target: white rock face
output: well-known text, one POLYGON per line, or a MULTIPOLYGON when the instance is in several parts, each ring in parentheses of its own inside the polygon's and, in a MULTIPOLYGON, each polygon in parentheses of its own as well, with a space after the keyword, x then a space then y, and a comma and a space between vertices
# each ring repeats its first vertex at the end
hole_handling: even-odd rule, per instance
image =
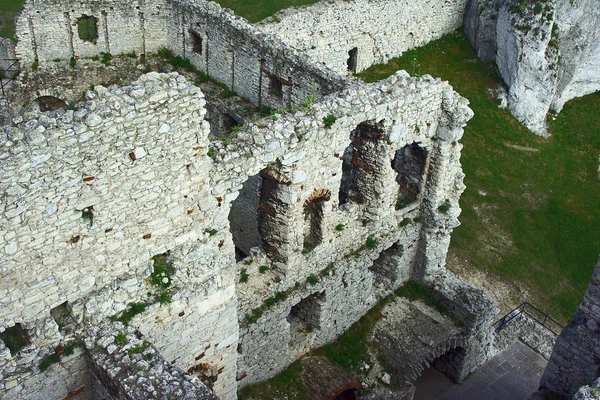
POLYGON ((533 3, 506 0, 499 3, 480 0, 469 3, 465 19, 465 32, 483 60, 489 59, 495 43, 496 52, 495 59, 501 75, 509 88, 509 107, 514 116, 530 130, 541 136, 549 136, 546 120, 549 111, 559 112, 567 101, 600 90, 600 11, 596 0, 557 0, 533 3), (489 29, 495 23, 495 30, 489 29))

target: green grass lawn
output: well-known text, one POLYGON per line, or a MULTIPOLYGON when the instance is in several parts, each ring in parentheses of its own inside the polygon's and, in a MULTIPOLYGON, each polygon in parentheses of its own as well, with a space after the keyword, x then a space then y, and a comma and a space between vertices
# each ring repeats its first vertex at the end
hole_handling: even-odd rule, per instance
POLYGON ((2 26, 0 30, 0 37, 13 38, 14 34, 14 19, 16 15, 20 10, 25 2, 24 0, 0 0, 0 19, 2 22, 2 26))
POLYGON ((598 160, 600 150, 600 92, 571 101, 550 125, 552 137, 545 139, 535 136, 520 125, 507 110, 498 109, 496 101, 486 95, 486 88, 496 88, 500 79, 493 66, 481 64, 463 33, 455 33, 415 50, 410 51, 384 65, 375 65, 359 75, 366 81, 371 82, 385 78, 399 69, 405 69, 412 75, 429 74, 449 81, 456 91, 470 100, 475 115, 464 130, 462 161, 467 188, 461 200, 461 225, 452 234, 451 250, 477 268, 490 270, 508 281, 520 281, 533 288, 537 306, 563 321, 569 320, 581 300, 600 252, 600 183, 598 179, 598 160))
POLYGON ((247 19, 249 22, 254 23, 274 14, 275 13, 280 10, 294 6, 301 6, 316 3, 320 0, 256 0, 252 1, 244 0, 214 0, 219 4, 224 7, 233 9, 237 15, 241 16, 247 19))

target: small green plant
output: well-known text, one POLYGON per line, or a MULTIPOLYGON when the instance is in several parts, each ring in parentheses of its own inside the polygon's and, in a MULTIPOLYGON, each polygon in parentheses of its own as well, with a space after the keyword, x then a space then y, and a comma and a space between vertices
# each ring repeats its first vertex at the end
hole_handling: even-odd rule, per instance
POLYGON ((152 360, 154 355, 151 353, 149 353, 144 355, 144 360, 146 361, 150 361, 152 360))
POLYGON ((337 226, 336 224, 335 230, 338 231, 343 231, 345 229, 345 225, 343 224, 338 224, 337 226))
POLYGON ((246 269, 245 268, 240 271, 240 283, 247 283, 249 280, 249 274, 248 274, 246 269))
POLYGON ((306 282, 309 284, 314 286, 315 285, 319 282, 319 278, 313 274, 312 274, 308 276, 306 282))
POLYGON ((263 274, 267 272, 269 269, 269 267, 265 265, 261 265, 260 267, 259 265, 259 273, 263 274))
POLYGON ((61 59, 60 58, 56 58, 55 60, 54 58, 54 62, 59 63, 57 62, 61 62, 61 59))
POLYGON ((136 53, 137 52, 133 51, 129 53, 124 54, 128 57, 133 59, 137 59, 138 58, 136 53))
POLYGON ((230 98, 236 96, 237 96, 237 94, 236 92, 226 88, 222 90, 221 95, 224 98, 230 98))
POLYGON ((172 280, 171 276, 175 273, 175 269, 172 264, 168 259, 166 254, 161 254, 153 256, 153 271, 151 275, 151 281, 152 285, 162 288, 167 288, 172 285, 172 280))
POLYGON ((91 57, 91 60, 96 61, 98 61, 100 59, 99 55, 95 55, 91 57))
POLYGON ((109 65, 109 64, 113 58, 111 54, 106 52, 102 52, 101 55, 102 56, 101 63, 103 63, 105 65, 109 65))
POLYGON ((208 236, 213 236, 217 234, 218 232, 218 230, 214 229, 206 229, 205 228, 204 233, 208 233, 210 235, 208 236))
POLYGON ((365 227, 371 222, 371 220, 367 218, 363 219, 362 220, 362 226, 365 227))
POLYGON ((53 353, 46 356, 40 361, 38 365, 41 372, 45 372, 50 366, 59 362, 60 362, 60 357, 57 353, 53 353))
POLYGON ((127 337, 125 333, 120 333, 116 335, 115 340, 115 344, 122 345, 123 345, 126 343, 127 337))
POLYGON ((375 235, 369 235, 367 238, 365 246, 369 249, 374 249, 379 245, 379 241, 373 236, 375 235))
POLYGON ((402 195, 401 197, 400 195, 396 204, 396 210, 399 210, 407 206, 413 202, 416 199, 409 195, 402 195))
POLYGON ((165 290, 161 291, 158 297, 159 304, 163 305, 166 304, 170 304, 172 300, 172 294, 170 290, 165 290))
POLYGON ((145 340, 141 345, 138 345, 131 348, 127 350, 127 352, 129 355, 134 354, 139 354, 143 352, 149 345, 145 340))
POLYGON ((439 211, 443 213, 447 213, 449 210, 451 206, 448 200, 445 201, 445 202, 441 204, 438 208, 439 211))
POLYGON ((308 240, 305 240, 303 244, 303 247, 302 254, 307 254, 309 253, 316 248, 317 244, 312 242, 308 240))
POLYGON ((316 99, 316 95, 310 95, 304 100, 303 105, 306 109, 309 109, 313 104, 316 99))
POLYGON ((332 114, 328 114, 328 115, 324 117, 322 121, 324 124, 326 129, 328 129, 336 122, 337 118, 337 117, 332 114))
POLYGON ((38 67, 39 67, 39 63, 36 61, 32 63, 31 67, 32 71, 37 71, 38 67))
POLYGON ((399 223, 399 227, 403 227, 407 226, 413 222, 412 218, 406 217, 399 223))
POLYGON ((214 147, 210 147, 207 152, 207 156, 214 159, 217 155, 217 151, 214 147))
POLYGON ((112 316, 111 320, 115 321, 119 321, 126 325, 137 315, 142 313, 147 309, 148 304, 143 302, 133 302, 129 303, 127 309, 122 313, 120 317, 112 316))
POLYGON ((71 58, 69 64, 71 68, 75 68, 76 64, 77 64, 77 60, 75 58, 71 58))
POLYGON ((418 216, 413 219, 413 222, 416 224, 423 222, 424 218, 423 216, 418 216))

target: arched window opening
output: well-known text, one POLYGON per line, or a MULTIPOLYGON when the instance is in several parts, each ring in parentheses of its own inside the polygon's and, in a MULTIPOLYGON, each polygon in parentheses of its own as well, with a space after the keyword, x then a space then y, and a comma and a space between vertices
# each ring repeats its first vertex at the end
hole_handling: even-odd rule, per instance
POLYGON ((97 21, 96 17, 83 15, 82 17, 77 20, 78 35, 81 40, 90 42, 94 42, 98 39, 97 26, 97 21))
POLYGON ((304 236, 303 253, 308 253, 322 243, 323 239, 323 229, 324 203, 330 199, 331 194, 329 190, 322 190, 314 192, 304 204, 304 213, 305 217, 304 230, 304 236))
POLYGON ((397 172, 396 181, 399 186, 398 198, 396 206, 396 209, 401 209, 418 199, 420 194, 424 175, 427 158, 427 151, 414 142, 396 151, 395 156, 392 162, 392 168, 397 172))

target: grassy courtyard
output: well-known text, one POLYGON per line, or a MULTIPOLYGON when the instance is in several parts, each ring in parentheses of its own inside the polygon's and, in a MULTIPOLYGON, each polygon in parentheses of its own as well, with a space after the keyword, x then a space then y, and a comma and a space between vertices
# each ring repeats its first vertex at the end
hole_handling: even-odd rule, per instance
POLYGON ((405 69, 412 75, 429 74, 449 81, 460 94, 469 99, 475 115, 464 131, 462 160, 467 188, 461 200, 461 225, 453 232, 451 251, 475 268, 486 269, 505 280, 522 282, 533 289, 534 302, 541 308, 564 322, 568 321, 581 300, 590 278, 600 250, 600 183, 598 179, 598 166, 600 151, 600 93, 573 100, 567 104, 555 120, 550 119, 552 138, 546 139, 535 136, 520 125, 507 110, 498 109, 496 101, 486 93, 486 88, 496 88, 500 80, 494 66, 481 64, 463 33, 455 33, 415 50, 410 51, 384 65, 376 65, 360 74, 361 79, 370 82, 385 78, 399 69, 405 69))
POLYGON ((13 38, 14 34, 14 19, 17 13, 18 13, 25 2, 24 0, 0 0, 0 37, 13 38))

